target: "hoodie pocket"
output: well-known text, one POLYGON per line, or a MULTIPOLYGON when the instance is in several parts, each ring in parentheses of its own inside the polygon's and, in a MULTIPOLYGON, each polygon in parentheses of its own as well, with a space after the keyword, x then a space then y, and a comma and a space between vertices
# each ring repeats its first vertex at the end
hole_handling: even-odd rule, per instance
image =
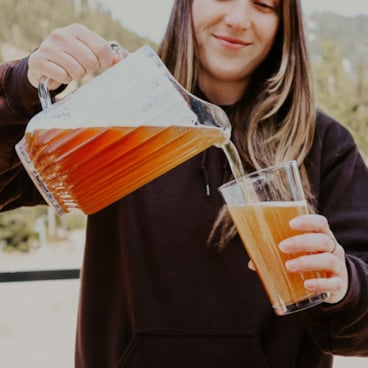
POLYGON ((165 331, 140 331, 133 338, 115 368, 153 368, 158 367, 169 368, 267 368, 268 366, 260 345, 258 338, 247 333, 215 332, 165 331))

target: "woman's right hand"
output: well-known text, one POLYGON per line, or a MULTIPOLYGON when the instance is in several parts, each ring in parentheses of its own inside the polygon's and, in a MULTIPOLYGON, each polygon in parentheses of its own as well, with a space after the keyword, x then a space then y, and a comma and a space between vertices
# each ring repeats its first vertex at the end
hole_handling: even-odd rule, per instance
POLYGON ((114 55, 108 42, 100 36, 82 25, 78 24, 72 24, 65 27, 56 29, 40 44, 39 48, 30 55, 28 65, 28 78, 30 83, 37 89, 42 76, 47 76, 50 80, 49 89, 53 90, 57 88, 62 84, 68 84, 73 80, 80 80, 86 75, 95 72, 101 67, 106 68, 114 64, 114 55))

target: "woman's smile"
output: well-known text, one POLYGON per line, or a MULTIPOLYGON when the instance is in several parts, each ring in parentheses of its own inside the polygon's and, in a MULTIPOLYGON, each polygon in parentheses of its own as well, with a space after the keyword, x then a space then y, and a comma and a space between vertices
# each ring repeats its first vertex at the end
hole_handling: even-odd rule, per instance
POLYGON ((228 49, 235 49, 235 50, 244 48, 245 47, 251 45, 251 42, 247 42, 240 39, 235 38, 228 36, 219 34, 219 35, 214 34, 214 36, 221 46, 228 49))

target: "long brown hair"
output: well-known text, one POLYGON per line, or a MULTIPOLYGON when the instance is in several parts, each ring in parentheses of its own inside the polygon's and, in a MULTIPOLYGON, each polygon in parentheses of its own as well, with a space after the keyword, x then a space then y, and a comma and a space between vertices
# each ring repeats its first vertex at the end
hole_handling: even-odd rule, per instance
MULTIPOLYGON (((268 56, 253 74, 251 80, 243 97, 230 117, 232 124, 232 139, 238 150, 247 171, 256 170, 288 160, 296 160, 300 168, 306 197, 311 201, 312 197, 309 181, 304 165, 304 161, 311 147, 315 131, 316 109, 314 93, 300 0, 280 0, 279 10, 280 26, 273 47, 268 56)), ((168 26, 159 50, 159 54, 177 80, 188 90, 195 93, 198 79, 199 62, 197 58, 195 38, 193 32, 191 12, 193 0, 175 0, 168 26)), ((236 232, 224 206, 220 211, 210 238, 214 237, 214 233, 220 232, 220 247, 224 245, 236 232)))

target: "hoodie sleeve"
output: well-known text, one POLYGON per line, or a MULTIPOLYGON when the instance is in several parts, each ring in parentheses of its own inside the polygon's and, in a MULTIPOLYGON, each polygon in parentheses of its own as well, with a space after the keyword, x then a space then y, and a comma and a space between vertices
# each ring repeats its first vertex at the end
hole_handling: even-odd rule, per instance
POLYGON ((27 123, 32 116, 41 110, 37 90, 28 82, 27 73, 28 57, 21 60, 9 62, 0 65, 0 210, 4 211, 10 209, 24 205, 31 205, 44 203, 22 166, 18 158, 14 148, 15 144, 22 138, 27 123))
POLYGON ((362 158, 350 133, 338 123, 324 116, 317 132, 317 141, 309 157, 310 175, 311 181, 317 195, 318 211, 328 219, 331 229, 339 243, 344 247, 346 254, 346 263, 349 275, 349 287, 346 297, 340 302, 333 305, 325 303, 318 307, 313 308, 301 314, 307 328, 312 337, 323 351, 339 355, 354 356, 368 356, 368 189, 368 169, 362 158))

